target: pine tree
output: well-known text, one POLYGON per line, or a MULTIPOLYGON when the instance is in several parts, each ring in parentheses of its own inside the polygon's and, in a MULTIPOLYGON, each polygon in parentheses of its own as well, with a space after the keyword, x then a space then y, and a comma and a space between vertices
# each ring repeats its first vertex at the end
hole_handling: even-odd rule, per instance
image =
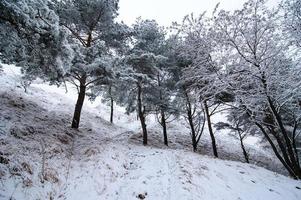
POLYGON ((75 108, 72 124, 72 128, 78 128, 82 108, 88 87, 94 84, 106 84, 112 72, 111 68, 113 60, 112 48, 119 48, 126 37, 128 29, 125 25, 115 23, 114 19, 116 18, 118 9, 118 0, 97 0, 93 1, 81 0, 64 0, 62 1, 55 1, 52 5, 60 19, 60 26, 64 28, 69 34, 68 40, 73 46, 75 56, 72 62, 72 67, 68 74, 68 79, 71 83, 75 84, 78 89, 78 97, 75 108))
POLYGON ((145 146, 147 143, 147 138, 146 117, 149 113, 153 113, 155 111, 153 99, 153 92, 157 89, 152 86, 156 84, 157 76, 160 71, 158 66, 164 57, 158 53, 158 48, 164 40, 164 35, 155 21, 138 19, 137 23, 134 26, 133 48, 130 49, 124 60, 124 68, 122 74, 122 78, 123 82, 122 87, 126 88, 128 92, 125 101, 128 113, 136 111, 142 127, 143 143, 145 146))
POLYGON ((33 0, 18 0, 14 1, 0 0, 0 26, 1 30, 0 35, 0 58, 3 63, 10 64, 15 64, 21 67, 21 70, 25 76, 24 78, 30 81, 39 77, 52 83, 57 83, 61 81, 63 77, 70 68, 73 55, 71 48, 66 38, 68 34, 59 26, 59 19, 56 13, 48 7, 49 1, 33 0))

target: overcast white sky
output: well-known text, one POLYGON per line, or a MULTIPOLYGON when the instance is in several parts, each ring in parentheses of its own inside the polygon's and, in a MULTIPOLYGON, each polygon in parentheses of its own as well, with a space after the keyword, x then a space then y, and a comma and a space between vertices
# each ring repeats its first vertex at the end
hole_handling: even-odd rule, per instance
MULTIPOLYGON (((193 12, 196 14, 200 14, 206 10, 208 14, 211 14, 216 4, 220 1, 220 8, 227 10, 232 10, 236 9, 241 8, 243 4, 246 0, 120 0, 120 7, 119 14, 120 12, 119 18, 129 25, 133 24, 135 22, 136 18, 140 16, 144 19, 154 19, 161 25, 167 26, 171 25, 171 22, 176 21, 180 22, 184 16, 193 12)), ((281 0, 269 0, 269 6, 275 6, 281 0)))

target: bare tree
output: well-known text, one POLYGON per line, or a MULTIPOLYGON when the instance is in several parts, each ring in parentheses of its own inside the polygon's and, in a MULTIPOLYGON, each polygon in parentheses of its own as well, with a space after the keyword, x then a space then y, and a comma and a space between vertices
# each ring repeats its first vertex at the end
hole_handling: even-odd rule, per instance
POLYGON ((301 171, 298 152, 295 146, 297 128, 300 121, 300 108, 297 102, 300 97, 301 83, 300 76, 300 68, 296 67, 289 55, 285 54, 288 48, 288 46, 281 33, 277 29, 279 22, 277 13, 268 11, 264 5, 264 1, 255 1, 251 0, 245 4, 242 10, 236 11, 232 14, 221 10, 216 18, 215 16, 215 28, 220 31, 220 42, 226 46, 228 53, 223 55, 228 57, 227 69, 224 82, 227 86, 235 95, 236 100, 235 104, 248 115, 250 120, 255 124, 265 137, 270 144, 275 154, 288 171, 293 178, 301 178, 301 171))

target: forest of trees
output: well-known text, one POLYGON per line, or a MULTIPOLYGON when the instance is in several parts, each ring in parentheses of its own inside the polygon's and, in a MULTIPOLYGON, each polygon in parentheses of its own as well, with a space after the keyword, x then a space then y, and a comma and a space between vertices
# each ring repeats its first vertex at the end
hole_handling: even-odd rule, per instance
POLYGON ((193 151, 197 151, 204 129, 208 130, 212 143, 213 156, 218 157, 218 147, 215 140, 215 130, 230 129, 240 141, 244 157, 249 163, 249 157, 244 145, 244 138, 249 134, 256 134, 263 137, 291 176, 301 180, 300 154, 299 150, 301 125, 301 67, 300 63, 301 23, 301 0, 284 0, 277 8, 269 9, 265 0, 250 0, 244 4, 242 9, 231 12, 219 9, 218 4, 212 13, 204 13, 200 16, 188 15, 184 17, 182 23, 175 23, 169 28, 159 26, 154 20, 140 19, 131 27, 117 20, 119 6, 117 0, 0 0, 0 59, 2 63, 13 64, 21 67, 24 80, 30 82, 35 79, 40 78, 52 84, 60 85, 67 81, 75 85, 78 91, 78 97, 71 122, 72 128, 79 128, 82 108, 87 95, 92 99, 100 95, 111 107, 110 122, 114 122, 114 104, 125 107, 128 113, 136 113, 141 125, 143 144, 147 145, 148 140, 147 115, 155 115, 161 127, 165 145, 168 145, 168 123, 176 118, 184 118, 189 126, 193 151), (212 124, 212 116, 221 111, 227 112, 228 123, 212 124))

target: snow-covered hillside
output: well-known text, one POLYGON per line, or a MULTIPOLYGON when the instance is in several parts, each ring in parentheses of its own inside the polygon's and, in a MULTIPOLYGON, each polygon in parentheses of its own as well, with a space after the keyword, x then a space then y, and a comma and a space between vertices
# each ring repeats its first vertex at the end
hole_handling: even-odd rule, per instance
MULTIPOLYGON (((123 113, 123 108, 118 108, 115 115, 115 126, 107 122, 109 109, 98 100, 93 103, 86 101, 83 111, 81 128, 77 131, 70 128, 70 122, 75 102, 76 93, 70 86, 66 94, 63 87, 59 88, 37 81, 30 86, 26 94, 20 86, 20 74, 18 68, 5 65, 0 76, 0 186, 0 199, 6 200, 11 199, 21 200, 26 199, 66 199, 70 200, 123 199, 151 199, 156 200, 172 199, 203 199, 207 200, 216 199, 267 199, 280 200, 285 199, 294 200, 301 199, 301 182, 252 164, 247 164, 240 162, 210 158, 210 145, 207 133, 203 137, 199 153, 193 153, 190 148, 190 138, 183 122, 179 121, 169 124, 170 147, 164 147, 160 130, 154 119, 148 118, 150 137, 149 146, 142 146, 141 137, 139 133, 139 124, 135 116, 128 116, 123 113)), ((217 137, 222 159, 240 160, 241 156, 238 141, 224 133, 219 133, 217 137)), ((250 138, 247 145, 254 163, 270 168, 269 164, 278 166, 269 150, 262 148, 250 138)), ((281 173, 281 169, 273 169, 281 173)))

